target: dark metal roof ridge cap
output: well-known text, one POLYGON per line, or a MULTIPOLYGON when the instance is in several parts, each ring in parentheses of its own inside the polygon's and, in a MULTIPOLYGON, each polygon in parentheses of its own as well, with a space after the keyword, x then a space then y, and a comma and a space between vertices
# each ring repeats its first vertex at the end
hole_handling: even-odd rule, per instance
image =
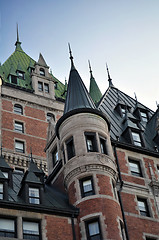
POLYGON ((56 214, 63 215, 72 215, 72 213, 76 216, 80 215, 79 214, 79 209, 75 207, 71 209, 67 209, 61 208, 61 209, 54 207, 50 207, 43 205, 45 204, 40 204, 35 206, 35 203, 34 205, 28 204, 21 203, 8 201, 1 201, 1 208, 16 209, 26 211, 31 210, 29 211, 45 213, 49 214, 53 214, 58 215, 56 214))
POLYGON ((55 127, 55 131, 58 138, 59 138, 59 128, 63 121, 69 117, 76 114, 83 113, 92 113, 100 116, 101 117, 107 122, 109 130, 110 130, 110 121, 108 117, 101 111, 97 109, 87 108, 78 108, 80 109, 75 109, 68 112, 61 117, 58 121, 55 127))
POLYGON ((156 150, 153 151, 148 149, 144 147, 138 147, 132 144, 130 144, 123 142, 123 143, 119 141, 112 139, 111 138, 112 145, 115 145, 116 147, 120 147, 124 149, 131 150, 133 150, 140 153, 153 156, 154 157, 158 157, 159 159, 159 152, 154 151, 156 150))

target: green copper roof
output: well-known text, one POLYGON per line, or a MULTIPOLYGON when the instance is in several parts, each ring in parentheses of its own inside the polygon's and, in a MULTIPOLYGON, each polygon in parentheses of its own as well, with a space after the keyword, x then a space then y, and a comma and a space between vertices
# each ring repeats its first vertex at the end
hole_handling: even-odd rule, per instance
MULTIPOLYGON (((11 56, 0 66, 0 76, 1 76, 3 80, 3 84, 5 83, 10 85, 10 86, 22 88, 20 89, 24 90, 28 90, 33 91, 32 87, 32 83, 30 73, 29 68, 33 68, 34 70, 34 66, 36 62, 36 61, 26 54, 21 47, 21 42, 19 41, 19 37, 18 32, 17 30, 17 40, 15 44, 16 46, 15 50, 11 56), (17 77, 17 84, 11 83, 10 77, 9 76, 12 75, 17 77), (24 74, 24 79, 20 78, 18 75, 17 71, 23 72, 24 74)), ((55 92, 55 96, 57 99, 61 99, 65 100, 65 95, 66 97, 65 90, 65 85, 62 83, 50 73, 53 79, 56 83, 55 92)), ((41 61, 43 60, 41 56, 41 61)))
POLYGON ((95 104, 97 105, 100 100, 102 96, 102 94, 92 74, 91 65, 90 67, 90 63, 89 61, 90 75, 90 84, 89 93, 95 104))

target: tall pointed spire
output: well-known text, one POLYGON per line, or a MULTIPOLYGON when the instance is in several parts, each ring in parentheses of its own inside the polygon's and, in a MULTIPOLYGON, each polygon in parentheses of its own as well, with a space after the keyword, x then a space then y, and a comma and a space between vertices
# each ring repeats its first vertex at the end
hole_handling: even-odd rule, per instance
POLYGON ((90 72, 90 82, 89 93, 95 104, 97 105, 100 100, 102 96, 102 94, 93 76, 91 66, 89 59, 88 61, 90 72))
POLYGON ((21 42, 19 40, 19 36, 18 27, 18 23, 17 25, 17 40, 15 44, 16 48, 16 50, 22 50, 21 46, 21 42))
POLYGON ((71 62, 71 69, 75 69, 74 63, 73 60, 72 51, 71 50, 70 43, 68 43, 69 49, 70 58, 71 62))
POLYGON ((110 75, 107 63, 106 64, 107 73, 108 75, 109 87, 112 87, 113 85, 112 80, 110 76, 110 75))

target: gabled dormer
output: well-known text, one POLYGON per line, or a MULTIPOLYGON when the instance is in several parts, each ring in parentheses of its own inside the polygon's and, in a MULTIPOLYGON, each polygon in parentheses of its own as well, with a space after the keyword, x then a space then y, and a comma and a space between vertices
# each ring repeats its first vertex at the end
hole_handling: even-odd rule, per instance
POLYGON ((118 113, 120 116, 120 117, 124 118, 125 116, 126 111, 129 112, 130 112, 131 108, 131 107, 124 102, 121 98, 120 99, 118 94, 118 99, 116 104, 115 109, 118 113))
POLYGON ((35 205, 41 204, 43 203, 44 193, 44 185, 42 177, 44 177, 44 173, 34 165, 37 165, 31 160, 29 169, 26 172, 23 177, 20 190, 18 194, 26 203, 31 204, 37 204, 35 205))
POLYGON ((147 123, 150 117, 148 109, 144 107, 144 106, 137 102, 137 98, 136 100, 136 104, 133 114, 134 112, 134 114, 138 119, 144 123, 147 123))
POLYGON ((4 176, 7 180, 9 186, 12 187, 13 184, 12 175, 13 170, 8 164, 5 160, 5 159, 2 155, 1 153, 0 160, 0 170, 4 176))
POLYGON ((19 83, 17 81, 17 75, 16 70, 13 64, 11 64, 11 65, 8 77, 9 83, 17 85, 15 84, 19 83))
POLYGON ((126 110, 125 115, 125 117, 122 123, 123 125, 123 130, 122 135, 127 143, 128 143, 132 144, 136 146, 143 147, 145 146, 143 136, 143 131, 140 127, 138 120, 130 113, 126 110))
POLYGON ((25 80, 25 71, 21 66, 20 62, 18 60, 17 71, 16 69, 17 77, 20 79, 25 80))
POLYGON ((55 83, 52 77, 49 72, 49 67, 46 63, 41 53, 40 53, 38 62, 35 63, 35 70, 32 72, 31 77, 32 75, 32 85, 35 92, 35 94, 40 95, 45 97, 54 99, 55 97, 54 85, 55 83))

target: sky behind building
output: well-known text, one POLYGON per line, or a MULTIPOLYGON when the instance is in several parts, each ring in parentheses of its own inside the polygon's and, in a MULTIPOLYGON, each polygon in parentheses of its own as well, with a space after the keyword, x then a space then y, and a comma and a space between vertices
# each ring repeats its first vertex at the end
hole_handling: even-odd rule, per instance
POLYGON ((106 62, 108 63, 109 69, 113 83, 116 87, 133 97, 135 92, 139 101, 156 111, 156 100, 159 104, 159 13, 159 0, 108 0, 39 0, 29 1, 19 0, 0 0, 0 62, 3 63, 13 52, 15 48, 14 44, 16 41, 16 23, 18 23, 20 39, 24 51, 35 60, 38 60, 39 54, 41 52, 52 71, 55 77, 64 83, 65 76, 67 80, 69 76, 70 64, 68 50, 68 42, 70 42, 74 58, 75 65, 79 72, 88 89, 90 74, 89 76, 88 58, 91 63, 93 74, 100 89, 104 93, 108 86, 106 70, 106 62))

